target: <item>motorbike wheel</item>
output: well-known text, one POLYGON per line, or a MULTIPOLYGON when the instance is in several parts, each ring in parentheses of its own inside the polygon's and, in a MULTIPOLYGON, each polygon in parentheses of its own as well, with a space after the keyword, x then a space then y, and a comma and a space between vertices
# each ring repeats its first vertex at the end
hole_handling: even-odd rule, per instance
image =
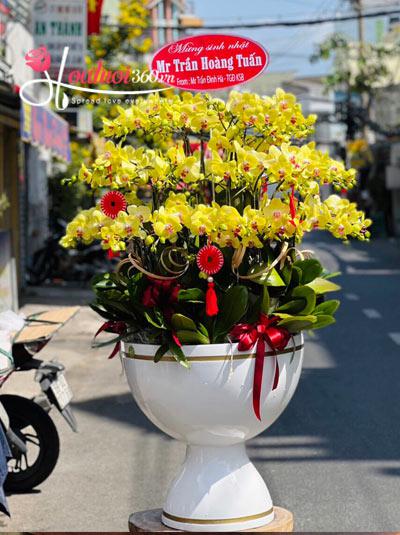
POLYGON ((59 455, 59 438, 57 430, 51 418, 39 405, 29 399, 14 395, 2 395, 0 399, 9 417, 11 430, 27 445, 27 453, 23 454, 14 446, 10 445, 13 457, 8 464, 8 475, 4 485, 5 491, 20 492, 29 491, 44 481, 52 472, 57 462, 59 455))

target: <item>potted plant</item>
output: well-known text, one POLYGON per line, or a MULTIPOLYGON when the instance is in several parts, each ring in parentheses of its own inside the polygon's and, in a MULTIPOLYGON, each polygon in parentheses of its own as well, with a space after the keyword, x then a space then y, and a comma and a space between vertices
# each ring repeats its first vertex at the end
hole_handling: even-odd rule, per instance
POLYGON ((335 193, 322 202, 319 188, 327 184, 339 192, 355 185, 355 172, 316 149, 314 142, 300 143, 312 133, 316 116, 304 117, 295 97, 278 89, 272 98, 233 91, 226 102, 206 95, 185 93, 166 98, 153 95, 137 101, 130 109, 121 109, 114 120, 104 119, 104 136, 116 138, 117 144, 107 140, 104 153, 89 169, 83 164, 78 176, 72 179, 88 183, 99 200, 94 208, 79 213, 68 226, 62 245, 69 247, 99 239, 111 256, 121 256, 116 271, 97 276, 92 284, 96 297, 92 307, 106 321, 99 330, 116 333, 113 356, 120 350, 131 391, 141 409, 161 430, 188 444, 186 460, 168 492, 162 519, 167 526, 189 531, 233 531, 261 526, 273 520, 272 502, 265 483, 245 453, 244 442, 272 425, 290 401, 299 380, 303 357, 303 331, 332 325, 339 302, 326 296, 339 289, 317 259, 298 249, 305 233, 324 229, 341 239, 368 239, 370 222, 350 201, 335 193))

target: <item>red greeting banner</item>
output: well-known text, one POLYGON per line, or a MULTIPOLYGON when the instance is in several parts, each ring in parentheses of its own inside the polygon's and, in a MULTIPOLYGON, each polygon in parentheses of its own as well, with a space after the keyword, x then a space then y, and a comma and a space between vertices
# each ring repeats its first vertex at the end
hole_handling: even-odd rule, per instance
POLYGON ((238 36, 215 34, 208 34, 188 37, 167 45, 156 52, 151 63, 151 69, 159 81, 173 87, 195 91, 203 91, 223 89, 245 83, 260 74, 267 67, 269 60, 269 55, 261 45, 247 38, 238 36))

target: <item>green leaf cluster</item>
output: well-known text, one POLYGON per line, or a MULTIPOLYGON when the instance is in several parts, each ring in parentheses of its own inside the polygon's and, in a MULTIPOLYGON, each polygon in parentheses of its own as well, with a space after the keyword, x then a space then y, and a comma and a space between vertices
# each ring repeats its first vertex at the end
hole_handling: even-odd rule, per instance
POLYGON ((238 281, 232 280, 232 275, 226 268, 214 281, 218 299, 219 313, 214 317, 208 317, 205 312, 207 281, 195 278, 189 273, 180 281, 174 299, 170 299, 172 289, 167 289, 150 305, 144 306, 143 294, 153 282, 140 272, 132 276, 122 270, 117 273, 100 275, 93 280, 93 288, 96 298, 91 308, 106 320, 126 322, 128 338, 144 343, 153 343, 159 345, 155 358, 156 363, 167 353, 173 355, 179 363, 186 367, 188 363, 181 346, 220 343, 226 342, 233 327, 240 322, 253 323, 258 321, 261 313, 280 317, 279 324, 295 334, 303 330, 313 330, 335 323, 334 315, 340 303, 334 299, 325 300, 326 295, 341 288, 330 280, 335 274, 326 273, 317 259, 296 260, 288 258, 283 266, 277 265, 273 270, 266 270, 274 258, 273 251, 268 251, 267 260, 248 263, 245 273, 253 275, 260 272, 260 276, 238 281))
POLYGON ((328 280, 329 275, 324 274, 322 266, 318 260, 314 259, 306 259, 296 261, 290 266, 286 268, 284 275, 287 283, 287 290, 281 301, 282 303, 275 309, 274 314, 281 318, 279 325, 284 327, 294 334, 304 330, 315 330, 329 325, 335 322, 334 314, 339 306, 340 302, 333 299, 325 301, 324 297, 326 293, 333 292, 339 290, 340 286, 328 280))

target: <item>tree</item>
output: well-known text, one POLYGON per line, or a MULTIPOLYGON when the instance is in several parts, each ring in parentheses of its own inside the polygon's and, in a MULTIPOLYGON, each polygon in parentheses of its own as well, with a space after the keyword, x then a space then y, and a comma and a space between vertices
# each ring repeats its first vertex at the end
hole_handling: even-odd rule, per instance
POLYGON ((311 61, 334 59, 333 70, 325 79, 326 85, 329 89, 341 90, 345 92, 346 98, 343 108, 348 129, 348 138, 352 139, 357 129, 362 129, 366 126, 375 131, 383 130, 371 119, 371 111, 377 89, 390 85, 394 80, 394 71, 391 67, 391 60, 398 56, 400 52, 400 43, 383 43, 351 42, 344 36, 339 34, 334 34, 321 43, 311 58, 311 61))
MULTIPOLYGON (((148 0, 120 0, 118 20, 117 25, 102 25, 100 34, 94 34, 89 37, 88 50, 86 61, 88 70, 97 66, 99 62, 104 63, 103 68, 107 70, 115 70, 126 71, 128 66, 132 72, 136 69, 143 71, 143 55, 151 49, 152 42, 146 31, 149 25, 149 11, 146 6, 148 0)), ((116 112, 116 105, 103 102, 100 94, 91 94, 90 99, 96 103, 87 105, 93 113, 93 122, 95 130, 100 130, 102 117, 107 116, 113 116, 116 112)), ((124 79, 124 83, 111 85, 113 90, 128 91, 150 88, 149 84, 138 82, 125 83, 124 79)), ((103 83, 98 85, 98 89, 106 90, 111 88, 110 84, 103 83)), ((128 79, 132 80, 132 74, 128 79)))
MULTIPOLYGON (((96 67, 101 61, 105 70, 111 71, 126 69, 128 65, 133 69, 142 70, 141 60, 143 56, 151 47, 152 41, 146 34, 146 29, 149 24, 149 12, 146 6, 148 0, 120 0, 119 5, 118 25, 102 25, 100 34, 94 34, 89 37, 88 44, 88 53, 86 60, 88 70, 96 67)), ((59 182, 62 177, 75 175, 81 163, 92 164, 97 154, 97 148, 93 142, 93 135, 85 139, 80 139, 71 143, 71 149, 72 161, 65 171, 57 173, 49 179, 49 188, 52 201, 52 218, 71 219, 79 209, 86 206, 88 202, 86 190, 79 184, 68 181, 70 187, 66 190, 59 191, 59 182)), ((89 94, 81 92, 81 96, 92 101, 82 105, 92 111, 94 131, 101 130, 103 116, 117 116, 117 105, 104 101, 101 94, 89 94)), ((99 89, 110 89, 124 91, 137 90, 145 88, 145 84, 131 82, 112 85, 106 83, 95 85, 99 89)))

